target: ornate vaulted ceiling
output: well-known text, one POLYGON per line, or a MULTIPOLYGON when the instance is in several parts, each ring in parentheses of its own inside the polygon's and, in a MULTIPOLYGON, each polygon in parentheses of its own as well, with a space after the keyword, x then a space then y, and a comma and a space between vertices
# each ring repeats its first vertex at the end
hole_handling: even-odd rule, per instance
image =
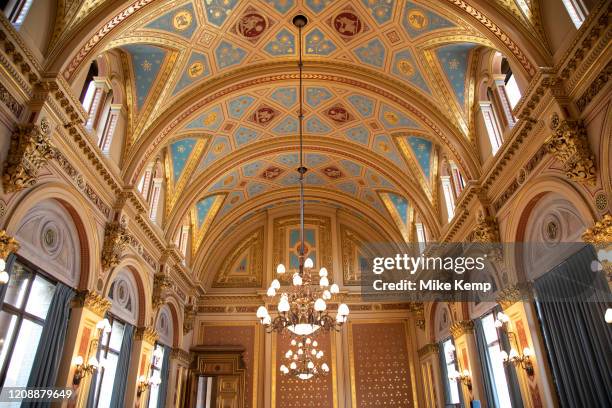
MULTIPOLYGON (((122 169, 124 177, 135 185, 147 163, 161 155, 166 170, 167 182, 164 229, 171 237, 187 216, 194 226, 193 248, 199 248, 210 226, 270 192, 295 191, 297 184, 297 32, 290 19, 299 12, 311 19, 304 33, 305 73, 305 115, 307 191, 331 191, 339 202, 346 200, 394 221, 401 235, 408 239, 407 226, 414 210, 436 232, 438 228, 438 164, 443 156, 457 163, 468 180, 480 172, 473 135, 474 76, 478 54, 488 47, 502 50, 527 77, 533 74, 533 64, 495 24, 483 25, 486 18, 474 19, 475 12, 458 13, 448 1, 342 0, 195 0, 182 2, 135 3, 117 16, 121 24, 106 23, 111 30, 97 32, 67 65, 63 74, 70 81, 90 50, 121 50, 124 75, 129 79, 125 91, 128 107, 128 135, 122 169)), ((529 26, 535 5, 511 0, 495 5, 529 26)))

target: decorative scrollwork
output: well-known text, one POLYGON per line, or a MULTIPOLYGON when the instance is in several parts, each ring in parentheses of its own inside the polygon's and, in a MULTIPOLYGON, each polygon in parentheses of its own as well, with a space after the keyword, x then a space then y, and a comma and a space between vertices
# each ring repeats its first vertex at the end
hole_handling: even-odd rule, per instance
POLYGON ((166 298, 168 290, 171 286, 170 278, 166 274, 162 273, 156 273, 154 277, 153 296, 153 307, 156 309, 165 303, 166 298))
POLYGON ((554 133, 546 140, 545 144, 549 152, 553 155, 563 164, 567 177, 574 181, 594 185, 596 177, 595 158, 589 146, 585 127, 582 121, 564 120, 554 129, 554 133))
POLYGON ((43 133, 37 125, 29 124, 25 125, 18 125, 16 129, 11 136, 11 142, 7 159, 5 163, 3 178, 3 184, 5 192, 11 192, 18 191, 33 186, 36 182, 40 169, 53 157, 54 151, 49 138, 43 133))
POLYGON ((606 214, 601 220, 595 223, 592 227, 587 229, 582 235, 582 239, 586 242, 596 245, 608 245, 612 240, 612 214, 606 214))
POLYGON ((92 311, 99 316, 104 317, 106 313, 111 306, 111 301, 103 296, 96 292, 87 290, 83 290, 78 292, 74 300, 74 304, 80 307, 84 307, 92 311))

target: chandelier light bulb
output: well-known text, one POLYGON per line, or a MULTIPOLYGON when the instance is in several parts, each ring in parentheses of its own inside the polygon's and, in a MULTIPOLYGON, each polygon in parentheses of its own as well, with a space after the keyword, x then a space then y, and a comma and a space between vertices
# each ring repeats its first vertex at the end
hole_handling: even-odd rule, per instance
POLYGON ((339 286, 335 283, 330 286, 330 290, 331 294, 338 294, 339 292, 339 286))
POLYGON ((293 355, 293 360, 297 360, 296 361, 298 360, 298 355, 296 354, 293 355))
POLYGON ((323 363, 321 366, 321 369, 325 372, 329 372, 329 365, 328 367, 327 363, 323 363))
POLYGON ((531 349, 529 347, 525 347, 523 351, 523 355, 526 357, 531 357, 533 355, 531 349))
POLYGON ((273 287, 269 287, 271 288, 268 288, 267 292, 267 296, 270 297, 274 297, 276 295, 276 291, 273 287))
POLYGON ((309 269, 313 268, 314 266, 314 264, 311 258, 307 257, 304 263, 304 268, 309 269))
POLYGON ((518 351, 517 353, 516 349, 512 348, 510 351, 509 355, 509 359, 513 360, 514 359, 518 357, 518 351))
POLYGON ((0 284, 4 284, 8 283, 9 279, 9 274, 5 271, 3 269, 0 273, 0 284))
POLYGON ((281 365, 280 367, 280 371, 284 373, 287 368, 285 365, 281 365))
POLYGON ((304 353, 303 349, 301 348, 300 347, 297 351, 298 356, 299 355, 303 355, 304 353))
POLYGON ((275 279, 271 282, 271 286, 270 287, 275 289, 276 290, 280 289, 281 286, 279 280, 277 279, 275 279))
POLYGON ((291 340, 291 345, 294 346, 297 344, 296 340, 294 339, 291 340))
POLYGON ((290 365, 290 368, 293 370, 297 369, 297 364, 294 362, 293 361, 290 365))
POLYGON ((291 357, 293 354, 292 350, 288 350, 285 355, 286 358, 291 358, 291 357))
POLYGON ((311 351, 311 355, 316 356, 317 352, 317 350, 313 348, 311 351))
POLYGON ((606 312, 605 313, 605 319, 606 323, 611 324, 612 322, 612 308, 607 308, 606 312))
POLYGON ((290 309, 290 305, 286 297, 282 297, 278 305, 278 311, 282 313, 285 313, 289 311, 290 309))
POLYGON ((319 352, 318 350, 317 357, 320 358, 324 356, 324 353, 321 349, 319 352))
POLYGON ((303 282, 302 277, 297 273, 296 272, 293 276, 293 285, 296 286, 301 286, 303 282))
POLYGON ((466 369, 464 369, 462 374, 464 375, 462 376, 468 377, 470 374, 468 370, 466 369))
POLYGON ((311 361, 309 361, 307 365, 308 368, 312 370, 314 367, 314 363, 311 361))
POLYGON ((315 311, 320 312, 322 312, 326 310, 326 305, 325 301, 321 298, 320 298, 316 300, 314 306, 315 311))
POLYGON ((346 316, 343 316, 339 314, 337 314, 336 317, 336 322, 340 324, 341 324, 345 323, 347 319, 346 316))
POLYGON ((322 277, 326 277, 328 276, 328 272, 326 268, 324 267, 322 267, 319 272, 319 276, 322 277))
POLYGON ((280 263, 282 264, 278 264, 276 270, 277 274, 284 274, 286 272, 286 268, 285 268, 284 264, 280 263))
POLYGON ((82 365, 84 361, 82 356, 79 355, 73 358, 73 364, 77 366, 78 366, 82 365))
POLYGON ((256 316, 260 319, 262 319, 268 315, 268 312, 266 307, 262 305, 257 309, 256 316))
POLYGON ((325 290, 322 294, 322 298, 325 300, 330 300, 332 296, 330 291, 329 290, 325 290))
POLYGON ((88 365, 92 366, 97 368, 99 364, 99 363, 95 356, 91 356, 88 361, 88 365))
POLYGON ((315 341, 313 341, 312 346, 314 347, 318 347, 318 343, 315 339, 315 341))
POLYGON ((348 306, 345 304, 343 303, 339 305, 338 310, 338 314, 342 316, 348 316, 350 312, 348 306))
POLYGON ((329 281, 327 277, 321 277, 320 280, 320 285, 321 287, 325 287, 329 286, 329 281))
POLYGON ((301 342, 299 342, 298 345, 298 347, 301 347, 299 348, 303 347, 303 343, 301 342))
POLYGON ((6 267, 6 261, 2 258, 0 258, 0 271, 5 271, 6 267))
POLYGON ((262 321, 262 324, 266 326, 271 324, 271 317, 268 315, 264 317, 262 321))
POLYGON ((311 338, 308 337, 307 339, 306 337, 305 344, 307 344, 307 345, 312 343, 312 342, 311 338))

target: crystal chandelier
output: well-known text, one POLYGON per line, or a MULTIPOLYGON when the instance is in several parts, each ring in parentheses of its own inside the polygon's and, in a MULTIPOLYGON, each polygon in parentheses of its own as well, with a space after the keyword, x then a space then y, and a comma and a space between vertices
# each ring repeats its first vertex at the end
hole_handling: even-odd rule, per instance
MULTIPOLYGON (((281 291, 281 285, 278 279, 273 280, 267 292, 272 301, 278 296, 277 315, 273 318, 265 306, 260 306, 257 311, 257 317, 268 333, 274 332, 283 333, 287 331, 299 336, 310 336, 318 330, 326 331, 337 330, 347 321, 349 310, 347 304, 340 304, 335 317, 331 316, 327 309, 327 302, 340 292, 337 284, 330 284, 327 269, 323 266, 316 277, 311 269, 315 266, 311 258, 305 258, 304 247, 304 176, 307 170, 303 162, 303 97, 302 74, 303 65, 302 60, 302 29, 307 23, 306 16, 298 15, 293 18, 293 24, 299 29, 299 134, 300 148, 299 146, 300 165, 297 170, 299 174, 300 198, 300 243, 298 271, 293 274, 291 281, 292 285, 286 292, 281 291)), ((278 264, 276 272, 280 277, 287 272, 284 264, 278 264)))
POLYGON ((290 342, 292 347, 284 355, 286 362, 280 366, 281 373, 285 375, 289 374, 303 380, 307 380, 318 374, 327 375, 330 370, 326 362, 320 362, 325 353, 321 350, 317 349, 318 345, 317 341, 305 336, 298 340, 294 339, 290 342))

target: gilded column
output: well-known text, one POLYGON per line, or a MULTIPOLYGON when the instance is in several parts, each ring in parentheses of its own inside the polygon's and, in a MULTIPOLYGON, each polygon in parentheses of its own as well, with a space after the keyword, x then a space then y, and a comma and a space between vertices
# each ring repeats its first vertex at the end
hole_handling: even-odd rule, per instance
POLYGON ((461 374, 465 370, 469 371, 471 385, 466 381, 461 384, 465 401, 471 399, 480 400, 484 407, 486 404, 486 399, 484 390, 484 386, 474 331, 474 322, 470 320, 464 320, 453 323, 450 328, 451 334, 454 340, 458 364, 458 370, 461 374))
POLYGON ((72 388, 78 397, 71 404, 65 403, 61 406, 74 406, 81 408, 86 406, 92 375, 87 375, 79 381, 75 381, 76 365, 72 363, 78 355, 87 363, 91 353, 97 352, 94 348, 98 333, 96 326, 103 319, 111 305, 110 301, 96 292, 85 290, 77 293, 73 301, 64 347, 64 353, 60 363, 58 372, 57 385, 61 387, 72 388))
POLYGON ((188 352, 179 348, 175 348, 171 350, 170 359, 170 371, 168 381, 168 388, 166 400, 164 406, 177 407, 185 406, 186 400, 185 391, 188 379, 188 372, 193 356, 188 352))
POLYGON ((436 343, 431 343, 424 346, 418 350, 418 354, 420 363, 420 373, 422 380, 424 399, 424 404, 425 408, 436 408, 442 404, 444 400, 443 393, 443 385, 439 359, 439 345, 436 343))
POLYGON ((130 359, 130 364, 127 379, 127 385, 125 397, 125 406, 134 407, 144 407, 148 399, 148 388, 139 390, 139 383, 141 379, 147 381, 150 376, 152 354, 158 335, 152 327, 138 327, 135 332, 130 359))

